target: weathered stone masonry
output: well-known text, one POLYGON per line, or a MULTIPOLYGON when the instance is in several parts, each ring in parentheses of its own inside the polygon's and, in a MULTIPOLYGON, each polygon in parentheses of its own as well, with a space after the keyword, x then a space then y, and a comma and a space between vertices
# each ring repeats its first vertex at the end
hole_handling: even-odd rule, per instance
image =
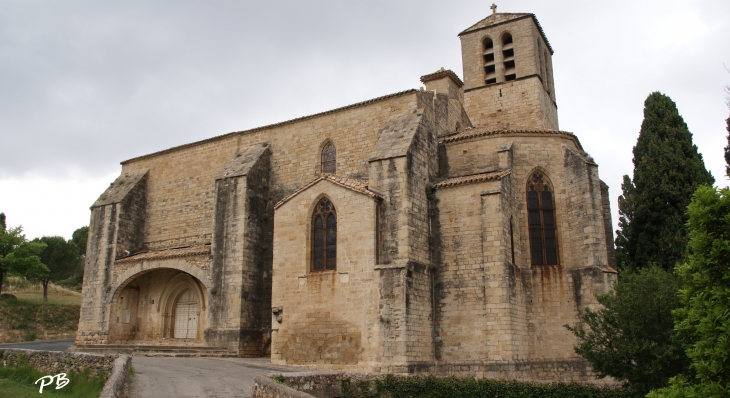
POLYGON ((589 365, 573 353, 574 338, 562 325, 576 323, 584 308, 598 306, 593 294, 607 291, 616 277, 607 186, 598 177, 598 166, 584 153, 576 135, 558 130, 557 107, 552 71, 552 49, 534 15, 494 13, 461 33, 464 82, 454 72, 443 69, 420 78, 426 89, 406 91, 306 117, 184 145, 122 162, 122 174, 92 207, 89 244, 77 345, 82 350, 160 346, 244 356, 270 355, 274 363, 353 371, 416 372, 539 380, 585 380, 593 376, 589 365), (545 265, 534 258, 527 205, 528 184, 536 174, 552 188, 556 259, 545 265), (323 199, 332 206, 337 221, 327 247, 336 268, 314 269, 315 244, 314 211, 323 199), (335 174, 323 173, 323 150, 330 145, 336 150, 335 174))

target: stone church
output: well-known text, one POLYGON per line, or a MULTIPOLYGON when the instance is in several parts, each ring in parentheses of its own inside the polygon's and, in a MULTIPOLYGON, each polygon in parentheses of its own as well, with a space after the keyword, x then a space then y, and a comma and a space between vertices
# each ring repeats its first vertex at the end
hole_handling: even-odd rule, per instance
POLYGON ((329 111, 171 148, 122 162, 122 173, 92 206, 81 314, 75 349, 82 351, 175 352, 196 355, 270 356, 272 363, 327 369, 405 373, 421 372, 530 380, 587 380, 593 376, 589 364, 573 353, 574 337, 563 325, 577 323, 584 308, 598 306, 593 294, 607 292, 616 277, 608 188, 599 178, 597 164, 584 152, 576 135, 559 130, 552 62, 553 50, 534 14, 495 12, 460 33, 464 79, 444 68, 420 78, 425 87, 387 95, 329 111))

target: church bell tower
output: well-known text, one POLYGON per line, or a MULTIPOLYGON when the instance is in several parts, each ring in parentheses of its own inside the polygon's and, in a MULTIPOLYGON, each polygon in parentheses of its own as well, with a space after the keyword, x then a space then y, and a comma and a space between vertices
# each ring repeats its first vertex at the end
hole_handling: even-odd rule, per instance
POLYGON ((552 59, 553 51, 535 15, 530 13, 497 13, 493 3, 491 15, 458 34, 461 40, 464 83, 464 106, 474 126, 485 127, 492 129, 558 129, 557 107, 553 77, 552 59))

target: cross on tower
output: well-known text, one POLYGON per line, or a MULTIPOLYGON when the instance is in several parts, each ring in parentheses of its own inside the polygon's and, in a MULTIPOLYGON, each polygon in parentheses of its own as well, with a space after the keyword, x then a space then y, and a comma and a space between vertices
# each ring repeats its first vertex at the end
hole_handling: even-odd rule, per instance
POLYGON ((490 8, 493 12, 493 14, 496 14, 497 6, 497 5, 493 3, 490 7, 490 8))

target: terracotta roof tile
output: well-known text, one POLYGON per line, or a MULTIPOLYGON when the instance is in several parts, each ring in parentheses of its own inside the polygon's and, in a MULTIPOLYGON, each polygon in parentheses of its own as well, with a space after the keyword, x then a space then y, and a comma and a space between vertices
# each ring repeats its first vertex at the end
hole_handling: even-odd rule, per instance
POLYGON ((317 178, 316 178, 276 203, 275 208, 276 209, 291 199, 315 184, 323 180, 325 180, 368 196, 374 199, 382 199, 382 194, 369 188, 368 185, 368 180, 355 179, 342 176, 338 176, 334 174, 325 174, 317 178))
POLYGON ((502 170, 498 171, 477 174, 466 176, 455 177, 444 180, 434 185, 433 188, 436 189, 453 186, 485 181, 490 180, 498 180, 510 174, 512 170, 502 170))
POLYGON ((477 127, 475 128, 467 128, 455 134, 443 137, 440 142, 445 144, 478 137, 505 135, 546 135, 563 136, 574 141, 578 148, 582 150, 582 147, 577 137, 572 133, 564 131, 547 129, 500 129, 494 130, 483 127, 477 127))
POLYGON ((209 243, 205 245, 189 246, 142 252, 125 257, 119 258, 114 262, 121 263, 145 260, 160 259, 173 258, 194 256, 201 255, 209 255, 211 252, 211 247, 209 243))

